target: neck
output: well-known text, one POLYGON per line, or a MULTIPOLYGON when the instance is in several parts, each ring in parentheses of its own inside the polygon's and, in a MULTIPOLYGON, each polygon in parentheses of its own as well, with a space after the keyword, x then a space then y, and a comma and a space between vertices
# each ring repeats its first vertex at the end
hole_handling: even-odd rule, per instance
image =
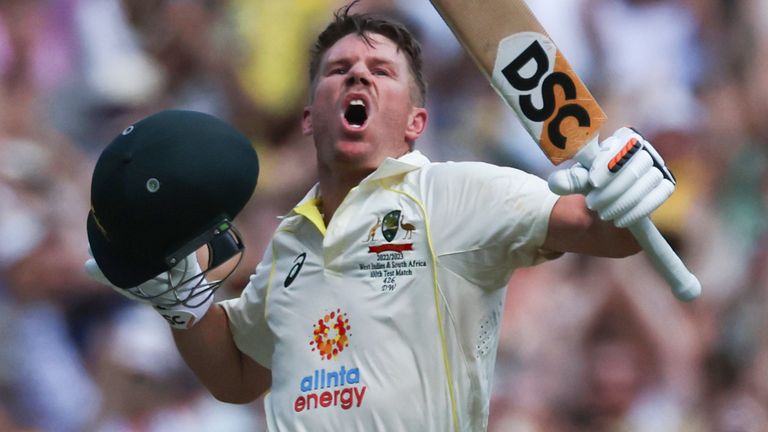
POLYGON ((328 225, 333 215, 351 189, 355 187, 366 177, 372 172, 364 171, 349 173, 348 172, 341 174, 325 167, 320 167, 319 178, 320 196, 322 200, 321 207, 325 224, 328 225))

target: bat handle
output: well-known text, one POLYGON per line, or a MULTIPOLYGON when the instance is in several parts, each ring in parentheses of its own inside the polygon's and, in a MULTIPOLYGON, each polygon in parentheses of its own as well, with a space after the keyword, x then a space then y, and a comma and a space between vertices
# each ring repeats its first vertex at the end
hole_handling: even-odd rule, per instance
POLYGON ((669 284, 673 293, 677 299, 688 302, 697 298, 701 292, 701 285, 697 278, 687 268, 648 217, 645 217, 628 228, 644 251, 656 270, 669 284))
MULTIPOLYGON (((701 285, 698 279, 688 269, 648 217, 645 217, 628 228, 645 252, 655 269, 667 282, 676 298, 687 302, 696 299, 701 293, 701 285)), ((590 167, 599 149, 598 137, 596 136, 575 155, 575 159, 585 167, 590 167)))

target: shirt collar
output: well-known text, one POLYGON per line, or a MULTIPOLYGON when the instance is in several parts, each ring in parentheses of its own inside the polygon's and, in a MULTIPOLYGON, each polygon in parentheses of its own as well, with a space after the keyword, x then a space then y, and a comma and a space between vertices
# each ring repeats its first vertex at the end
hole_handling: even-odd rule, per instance
POLYGON ((363 180, 361 184, 399 175, 415 170, 429 163, 429 159, 418 150, 414 150, 396 159, 389 157, 379 166, 379 168, 363 180))
POLYGON ((324 236, 326 229, 322 214, 320 210, 319 184, 315 184, 300 202, 286 215, 278 218, 283 219, 295 215, 300 215, 305 217, 317 227, 324 236))
MULTIPOLYGON (((372 173, 361 182, 361 185, 404 174, 417 169, 430 163, 430 160, 419 151, 415 150, 396 159, 389 157, 372 173)), ((319 196, 319 184, 315 184, 299 203, 285 217, 289 217, 294 214, 302 215, 313 223, 325 235, 325 226, 319 206, 321 200, 319 196)))

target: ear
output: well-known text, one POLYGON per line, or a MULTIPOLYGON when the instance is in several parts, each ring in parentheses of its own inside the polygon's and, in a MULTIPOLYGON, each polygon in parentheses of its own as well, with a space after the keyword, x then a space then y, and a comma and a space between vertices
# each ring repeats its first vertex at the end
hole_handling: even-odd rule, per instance
POLYGON ((311 110, 310 106, 306 106, 303 111, 302 126, 302 134, 305 136, 309 136, 313 134, 312 117, 311 110))
POLYGON ((409 117, 405 132, 405 137, 406 141, 411 143, 414 142, 422 135, 426 128, 428 118, 428 114, 426 109, 422 107, 413 107, 409 117))

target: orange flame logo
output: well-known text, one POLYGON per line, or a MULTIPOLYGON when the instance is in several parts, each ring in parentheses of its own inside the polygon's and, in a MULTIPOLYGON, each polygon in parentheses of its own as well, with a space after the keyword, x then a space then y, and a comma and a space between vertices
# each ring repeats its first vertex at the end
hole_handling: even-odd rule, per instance
POLYGON ((330 360, 336 357, 348 346, 351 327, 346 314, 337 309, 335 312, 330 312, 320 319, 313 326, 313 335, 310 344, 314 353, 316 350, 323 360, 330 360))

